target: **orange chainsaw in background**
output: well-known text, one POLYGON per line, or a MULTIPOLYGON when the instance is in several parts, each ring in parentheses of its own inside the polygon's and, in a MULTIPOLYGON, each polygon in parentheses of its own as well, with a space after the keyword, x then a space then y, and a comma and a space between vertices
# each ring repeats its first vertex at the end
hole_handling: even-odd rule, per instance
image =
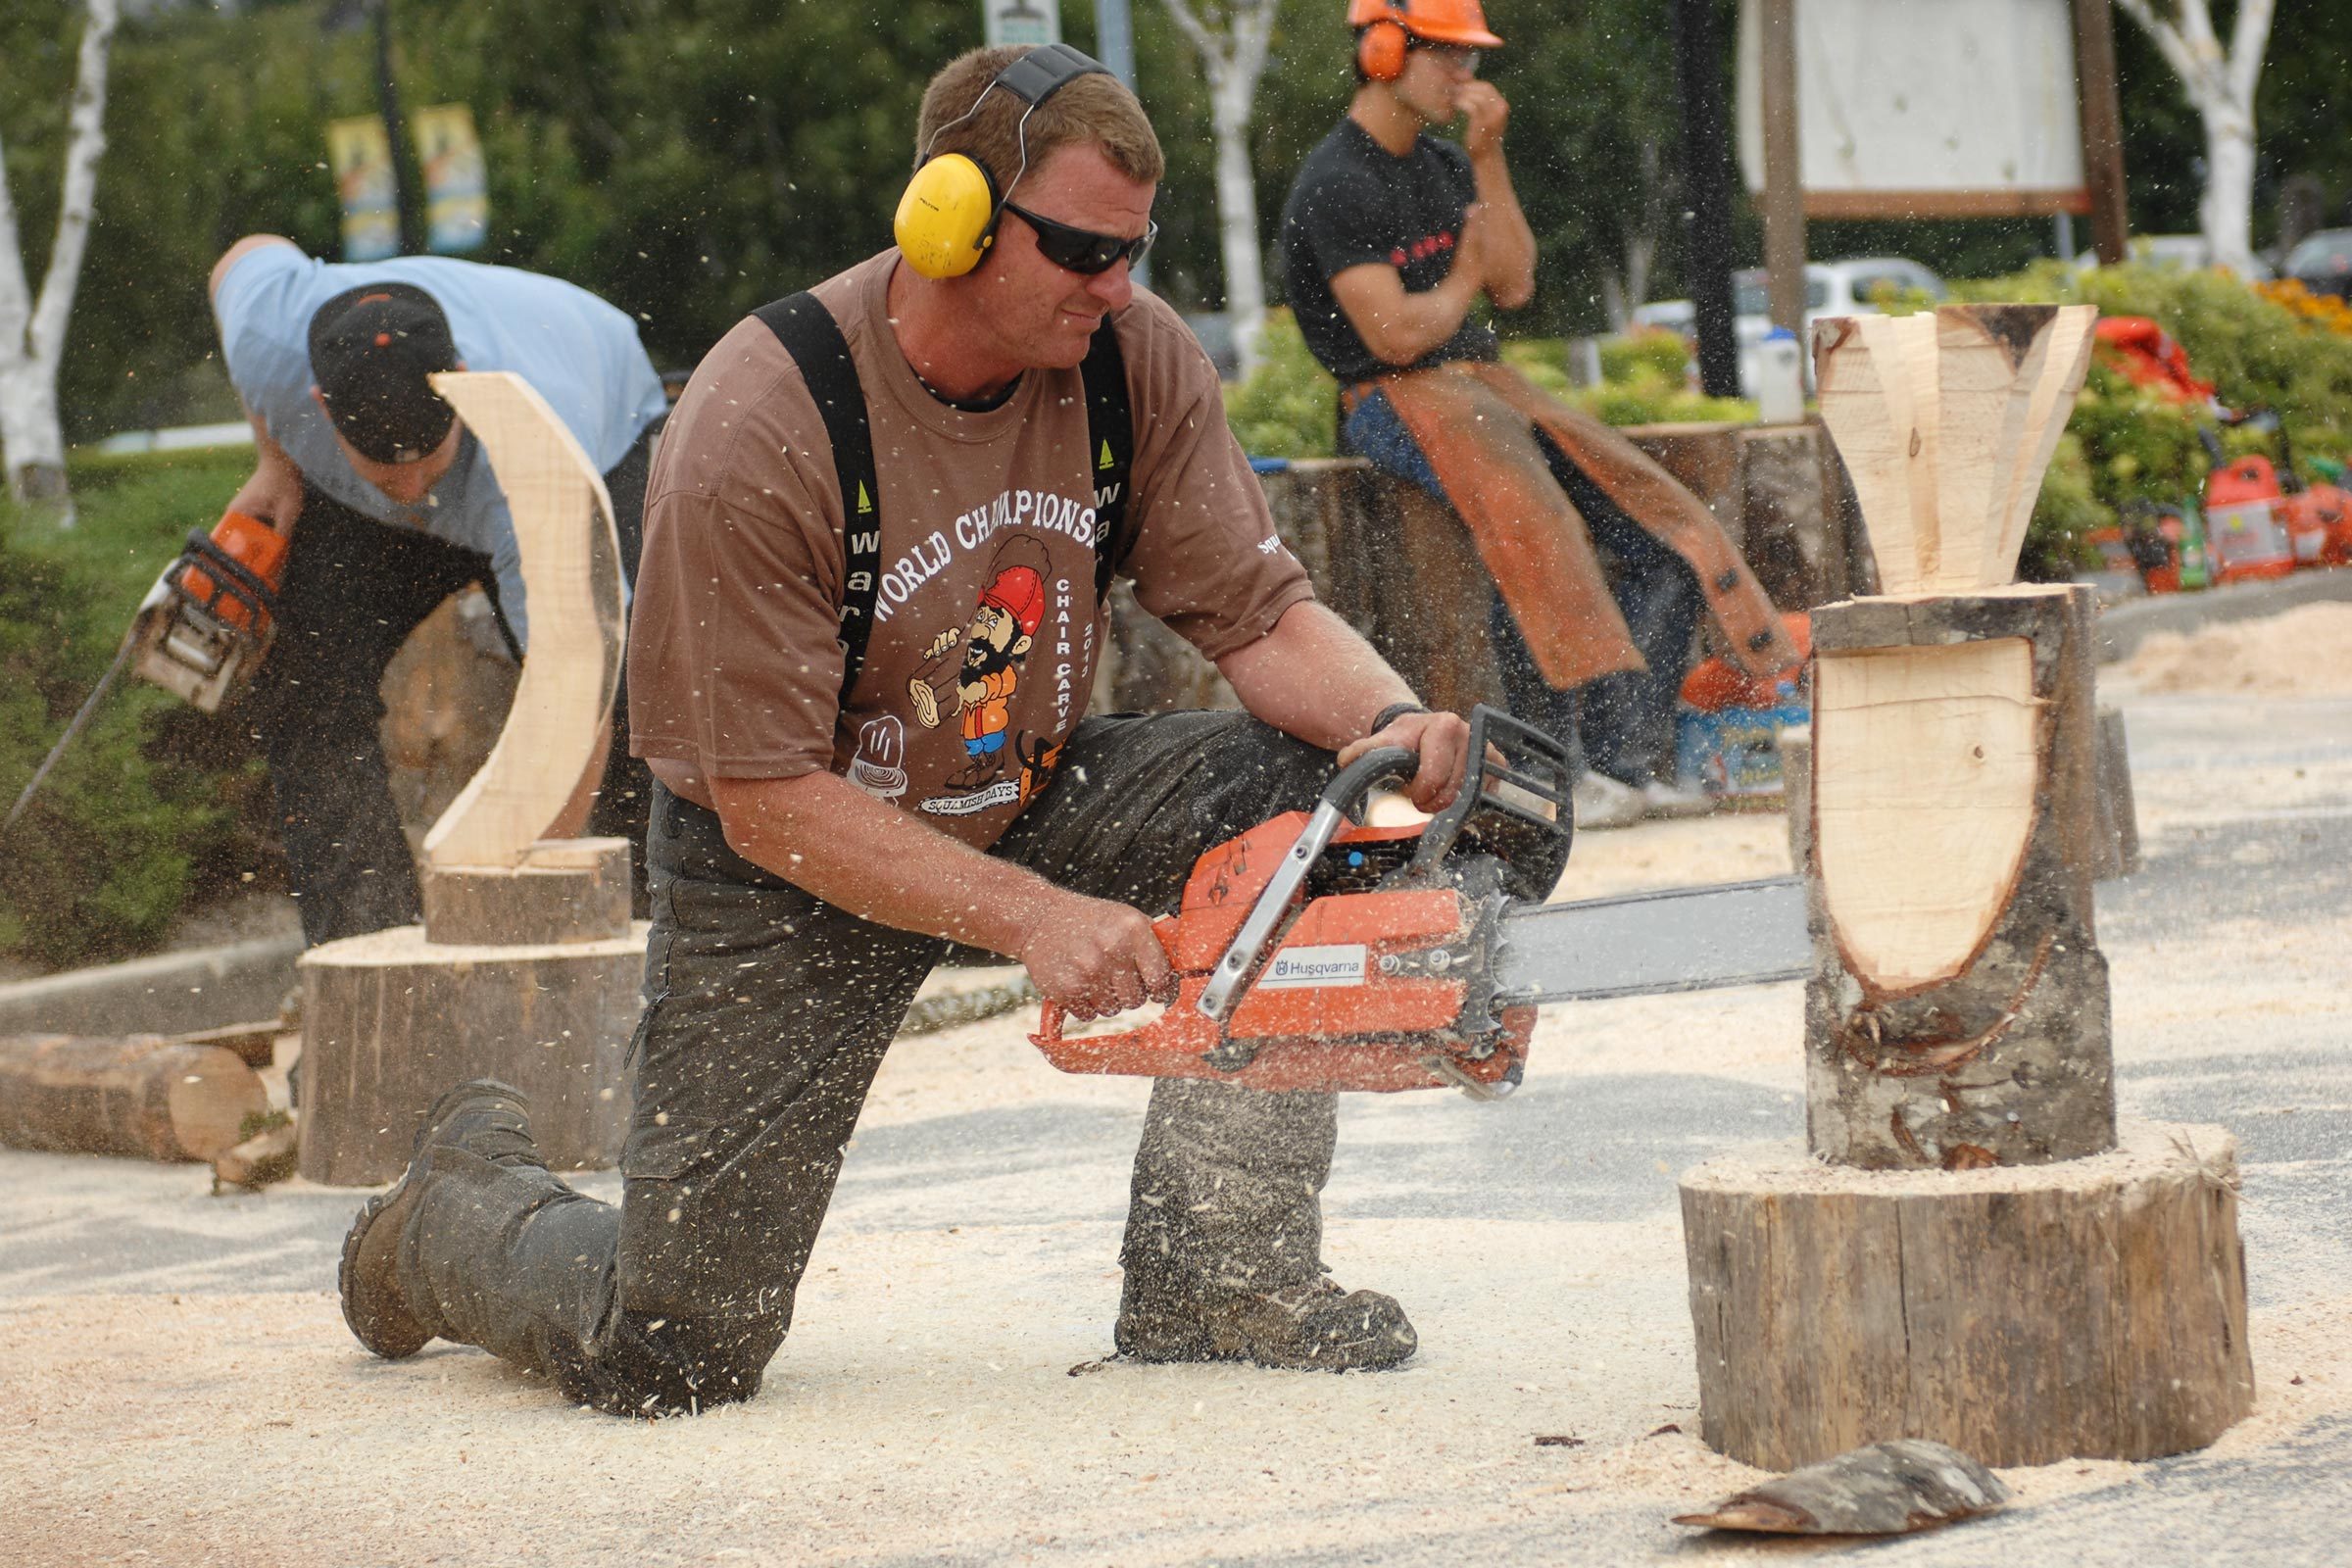
POLYGON ((1473 710, 1465 780, 1454 802, 1433 819, 1400 827, 1355 821, 1375 786, 1411 777, 1419 759, 1403 748, 1377 749, 1338 773, 1313 811, 1283 813, 1200 856, 1175 913, 1154 927, 1178 976, 1179 996, 1158 1017, 1136 1026, 1071 1034, 1062 1011, 1049 1003, 1032 1041, 1061 1071, 1206 1079, 1271 1091, 1392 1091, 1453 1086, 1478 1099, 1501 1099, 1520 1084, 1539 1004, 1796 979, 1811 967, 1802 882, 1792 877, 1562 904, 1545 903, 1566 865, 1572 841, 1570 758, 1558 741, 1483 706, 1473 710))
POLYGON ((0 827, 2 833, 16 822, 54 764, 77 736, 126 663, 141 678, 164 688, 207 713, 215 712, 253 677, 273 637, 276 594, 288 549, 289 537, 263 519, 231 510, 209 533, 191 530, 182 553, 166 568, 140 605, 116 658, 24 787, 0 827))

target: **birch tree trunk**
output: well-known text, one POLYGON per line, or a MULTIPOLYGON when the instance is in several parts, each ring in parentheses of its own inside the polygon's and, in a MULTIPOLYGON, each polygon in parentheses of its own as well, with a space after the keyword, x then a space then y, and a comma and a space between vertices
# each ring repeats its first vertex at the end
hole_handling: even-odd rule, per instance
POLYGON ((2185 95, 2199 114, 2206 133, 2208 170, 2200 206, 2200 222, 2215 264, 2245 273, 2252 263, 2251 226, 2255 154, 2255 97, 2277 0, 2239 0, 2230 49, 2225 53, 2214 27, 2209 0, 2115 0, 2115 4, 2148 35, 2181 80, 2185 95))
POLYGON ((1278 0, 1228 0, 1205 20, 1191 0, 1163 0, 1173 19, 1201 59, 1210 91, 1213 133, 1216 147, 1216 186, 1227 313, 1233 333, 1243 380, 1258 366, 1265 312, 1265 291, 1257 208, 1247 141, 1255 89, 1267 62, 1278 0))
POLYGON ((57 229, 36 300, 24 273, 16 209, 0 165, 0 463, 5 465, 11 493, 20 499, 68 504, 64 445, 57 402, 58 369, 94 207, 98 164, 105 147, 104 124, 109 56, 118 22, 118 0, 87 0, 87 22, 79 44, 57 229))

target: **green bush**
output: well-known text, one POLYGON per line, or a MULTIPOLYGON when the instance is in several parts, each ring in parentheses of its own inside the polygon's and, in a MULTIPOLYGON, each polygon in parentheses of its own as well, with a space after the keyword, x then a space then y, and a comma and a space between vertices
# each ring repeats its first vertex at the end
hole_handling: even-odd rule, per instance
MULTIPOLYGON (((233 724, 200 715, 125 672, 49 776, 0 849, 0 956, 49 965, 104 961, 151 950, 195 899, 238 884, 241 874, 269 861, 258 829, 265 787, 246 739, 233 724)), ((41 528, 0 504, 0 803, 11 804, 115 655, 135 606, 189 528, 211 522, 250 466, 250 456, 231 453, 73 464, 79 516, 73 529, 41 528)))
POLYGON ((1268 311, 1261 346, 1261 364, 1248 381, 1226 390, 1227 420, 1245 451, 1253 457, 1296 459, 1330 458, 1336 450, 1338 384, 1313 358, 1289 310, 1268 311))
MULTIPOLYGON (((2151 317, 2181 345, 2197 377, 2214 382, 2219 400, 2231 409, 2276 411, 2298 459, 2341 460, 2352 451, 2352 339, 2306 321, 2227 272, 2178 270, 2136 266, 2077 271, 2047 261, 2012 276, 1954 283, 1953 295, 1960 300, 2096 305, 2103 315, 2151 317)), ((2172 503, 2200 495, 2210 463, 2196 432, 2214 416, 2136 386, 2113 368, 2095 361, 2068 428, 2068 439, 2037 503, 2027 550, 2026 574, 2052 575, 2095 558, 2082 540, 2090 530, 2114 523, 2118 508, 2132 500, 2172 503)), ((2230 457, 2254 450, 2278 457, 2276 440, 2246 425, 2222 433, 2230 457)))
MULTIPOLYGON (((1645 332, 1602 342, 1603 382, 1595 387, 1572 387, 1566 373, 1566 346, 1557 339, 1509 340, 1502 345, 1502 360, 1540 389, 1613 425, 1710 420, 1753 421, 1756 406, 1740 400, 1712 399, 1689 389, 1686 376, 1688 354, 1679 337, 1668 332, 1645 332)), ((1227 420, 1244 447, 1252 457, 1302 459, 1331 457, 1336 449, 1338 383, 1316 364, 1288 311, 1269 311, 1259 369, 1247 381, 1226 391, 1227 420)))

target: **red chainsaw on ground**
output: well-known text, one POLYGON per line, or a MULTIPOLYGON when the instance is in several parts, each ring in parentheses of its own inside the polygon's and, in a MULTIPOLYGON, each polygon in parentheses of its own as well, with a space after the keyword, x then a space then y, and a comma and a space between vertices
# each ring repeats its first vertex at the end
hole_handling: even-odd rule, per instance
POLYGON ((1033 1041, 1061 1071, 1205 1078, 1263 1090, 1388 1091, 1452 1086, 1485 1100, 1506 1095, 1519 1084, 1540 1003, 1707 988, 1801 977, 1811 967, 1801 882, 1788 878, 1560 905, 1543 903, 1566 865, 1572 838, 1569 758, 1556 740, 1484 706, 1472 711, 1467 776, 1452 806, 1423 824, 1372 827, 1353 820, 1376 785, 1410 778, 1419 759, 1406 749, 1378 749, 1340 772, 1311 812, 1286 812, 1201 856, 1175 913, 1155 926, 1179 978, 1179 996, 1156 1020, 1124 1030, 1069 1035, 1060 1009, 1049 1004, 1033 1041))

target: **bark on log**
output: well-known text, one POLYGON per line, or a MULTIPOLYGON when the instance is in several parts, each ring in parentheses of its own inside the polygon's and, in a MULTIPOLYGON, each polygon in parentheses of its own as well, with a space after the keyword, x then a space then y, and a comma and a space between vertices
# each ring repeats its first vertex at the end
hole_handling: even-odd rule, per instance
POLYGON ((1780 1471, 1817 1462, 1863 1444, 1913 1436, 1947 1444, 1995 1466, 2042 1464, 2068 1457, 2149 1458, 2204 1446, 2253 1406, 2233 1143, 2221 1128, 2127 1124, 2122 1148, 2098 1156, 2029 1168, 1878 1173, 1822 1165, 1791 1145, 1720 1157, 1689 1173, 1681 1186, 1705 1443, 1745 1464, 1780 1471))
POLYGON ((1813 1152, 1835 1162, 1882 1169, 2038 1163, 2098 1152, 2114 1146, 2108 968, 2095 944, 2091 884, 2107 856, 2094 789, 2091 595, 2080 587, 2021 587, 1963 597, 1855 600, 1815 612, 1816 700, 1807 805, 1816 968, 1807 988, 1808 1125, 1813 1152), (2023 662, 2014 693, 1987 690, 1942 711, 1925 681, 1887 702, 1847 666, 1936 662, 1980 651, 1996 660, 2007 649, 2023 662), (2003 807, 1990 803, 1982 778, 2009 760, 2032 770, 2003 807), (2013 834, 2014 858, 1989 871, 1987 858, 2000 833, 2013 834), (1999 755, 2010 731, 2027 737, 2022 758, 1999 755), (1899 929, 1913 915, 1918 926, 1944 921, 1935 933, 1899 929), (1987 872, 1963 891, 1962 872, 1987 872), (1926 956, 1939 942, 1948 963, 1926 956))
POLYGON ((449 946, 427 943, 421 927, 402 927, 313 948, 302 960, 305 1000, 300 1169, 305 1178, 327 1185, 377 1185, 406 1168, 417 1124, 436 1097, 459 1082, 479 1077, 502 1079, 528 1094, 540 1151, 554 1168, 602 1168, 616 1162, 630 1105, 622 1060, 639 1014, 647 927, 640 921, 624 939, 531 946, 449 946))
POLYGON ((114 1038, 51 1036, 0 1038, 0 1142, 20 1149, 139 1156, 164 1161, 210 1160, 236 1144, 244 1118, 268 1113, 269 1100, 260 1079, 240 1057, 222 1048, 176 1043, 160 1036, 114 1038))

